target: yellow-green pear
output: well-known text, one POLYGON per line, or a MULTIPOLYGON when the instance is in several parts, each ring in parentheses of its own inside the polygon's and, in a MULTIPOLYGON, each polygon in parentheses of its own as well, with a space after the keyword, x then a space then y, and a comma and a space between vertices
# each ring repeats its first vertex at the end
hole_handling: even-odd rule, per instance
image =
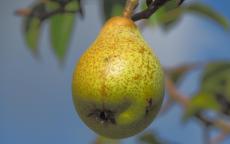
POLYGON ((144 40, 137 27, 133 21, 124 17, 113 17, 104 25, 97 38, 81 57, 73 74, 72 90, 74 103, 77 111, 80 117, 85 123, 90 128, 97 133, 108 138, 125 138, 136 134, 142 131, 151 123, 158 112, 162 103, 164 90, 164 78, 161 66, 155 54, 144 40))

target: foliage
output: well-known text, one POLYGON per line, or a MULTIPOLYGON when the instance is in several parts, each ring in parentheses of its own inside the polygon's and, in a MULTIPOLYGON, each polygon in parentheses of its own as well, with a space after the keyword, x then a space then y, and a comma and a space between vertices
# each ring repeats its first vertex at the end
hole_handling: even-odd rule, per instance
MULTIPOLYGON (((54 16, 50 18, 50 31, 51 43, 54 51, 56 55, 59 60, 63 60, 66 54, 67 49, 69 45, 70 40, 73 29, 74 24, 75 20, 75 15, 70 13, 63 13, 55 15, 54 16)), ((69 11, 73 11, 79 9, 79 6, 77 2, 75 1, 69 2, 71 3, 66 4, 65 9, 69 11)), ((48 1, 47 6, 51 12, 52 11, 59 8, 61 4, 53 2, 49 2, 48 1)))
MULTIPOLYGON (((149 23, 154 26, 154 25, 158 25, 162 27, 165 30, 169 30, 183 18, 181 17, 187 14, 195 14, 198 16, 202 16, 208 18, 213 21, 215 22, 225 29, 228 30, 230 25, 229 26, 229 21, 224 17, 210 7, 202 3, 193 3, 189 5, 183 5, 179 7, 177 7, 178 0, 172 0, 167 3, 162 7, 153 15, 148 19, 149 23)), ((145 9, 146 7, 145 3, 144 5, 143 3, 142 9, 145 9)))
POLYGON ((104 16, 104 20, 106 20, 113 16, 117 16, 122 15, 122 11, 125 4, 125 1, 123 0, 103 0, 103 4, 104 16))
POLYGON ((205 92, 210 93, 218 104, 221 109, 221 112, 227 115, 230 115, 230 62, 223 61, 221 62, 214 62, 207 65, 202 77, 201 82, 201 91, 205 92))
MULTIPOLYGON (((42 1, 36 1, 30 8, 30 13, 25 17, 24 24, 24 30, 25 40, 28 46, 33 53, 37 55, 38 51, 39 39, 42 28, 44 21, 49 21, 50 29, 50 35, 51 45, 57 58, 61 63, 64 59, 68 49, 71 37, 74 26, 75 20, 80 17, 76 17, 76 13, 80 13, 82 15, 80 0, 44 0, 42 1)), ((159 26, 166 30, 170 30, 175 25, 182 20, 182 16, 189 13, 194 14, 201 16, 206 17, 214 21, 222 27, 227 30, 229 29, 229 24, 228 20, 221 15, 210 7, 204 4, 200 3, 194 3, 187 5, 183 5, 178 7, 179 0, 172 0, 168 2, 152 15, 148 20, 149 26, 159 26)), ((103 6, 104 20, 106 20, 112 16, 121 15, 123 7, 125 4, 125 0, 103 0, 103 6)), ((140 7, 143 11, 147 6, 144 1, 140 5, 140 7)))
POLYGON ((60 61, 61 62, 63 61, 67 52, 75 22, 76 17, 75 14, 79 9, 79 5, 78 1, 72 0, 66 2, 55 0, 51 1, 39 1, 34 3, 31 7, 31 11, 28 16, 25 17, 24 27, 25 27, 24 33, 26 42, 28 46, 32 51, 33 53, 37 55, 38 51, 38 47, 40 34, 41 32, 41 28, 44 22, 45 21, 49 21, 50 29, 50 39, 52 47, 54 51, 54 53, 60 61))

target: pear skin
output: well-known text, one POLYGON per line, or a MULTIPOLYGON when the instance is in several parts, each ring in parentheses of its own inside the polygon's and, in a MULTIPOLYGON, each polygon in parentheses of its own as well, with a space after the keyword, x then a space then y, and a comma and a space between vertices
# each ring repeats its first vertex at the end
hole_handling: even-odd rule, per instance
POLYGON ((135 135, 145 129, 153 120, 156 116, 159 110, 163 100, 164 90, 164 75, 159 61, 154 53, 144 40, 137 27, 133 21, 124 17, 113 17, 104 25, 97 38, 81 57, 77 64, 73 74, 72 89, 74 105, 80 117, 87 126, 100 135, 110 138, 124 138, 135 135))

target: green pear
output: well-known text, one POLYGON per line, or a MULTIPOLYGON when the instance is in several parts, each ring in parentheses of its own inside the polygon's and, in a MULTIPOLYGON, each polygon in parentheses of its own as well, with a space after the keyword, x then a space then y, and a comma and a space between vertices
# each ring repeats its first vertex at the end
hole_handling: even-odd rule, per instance
POLYGON ((80 117, 87 126, 100 135, 110 138, 123 138, 135 135, 145 129, 153 120, 156 116, 159 110, 163 100, 164 90, 164 77, 162 68, 157 58, 143 38, 134 22, 128 18, 122 17, 113 17, 105 24, 97 38, 90 47, 81 57, 73 74, 72 90, 74 103, 77 111, 80 117))

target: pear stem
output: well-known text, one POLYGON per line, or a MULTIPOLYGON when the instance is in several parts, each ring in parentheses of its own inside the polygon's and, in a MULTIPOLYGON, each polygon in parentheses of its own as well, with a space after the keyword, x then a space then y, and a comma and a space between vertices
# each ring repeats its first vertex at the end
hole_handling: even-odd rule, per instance
POLYGON ((126 5, 123 12, 123 17, 130 18, 131 18, 132 14, 133 14, 133 10, 134 10, 138 3, 138 0, 127 0, 126 5))

